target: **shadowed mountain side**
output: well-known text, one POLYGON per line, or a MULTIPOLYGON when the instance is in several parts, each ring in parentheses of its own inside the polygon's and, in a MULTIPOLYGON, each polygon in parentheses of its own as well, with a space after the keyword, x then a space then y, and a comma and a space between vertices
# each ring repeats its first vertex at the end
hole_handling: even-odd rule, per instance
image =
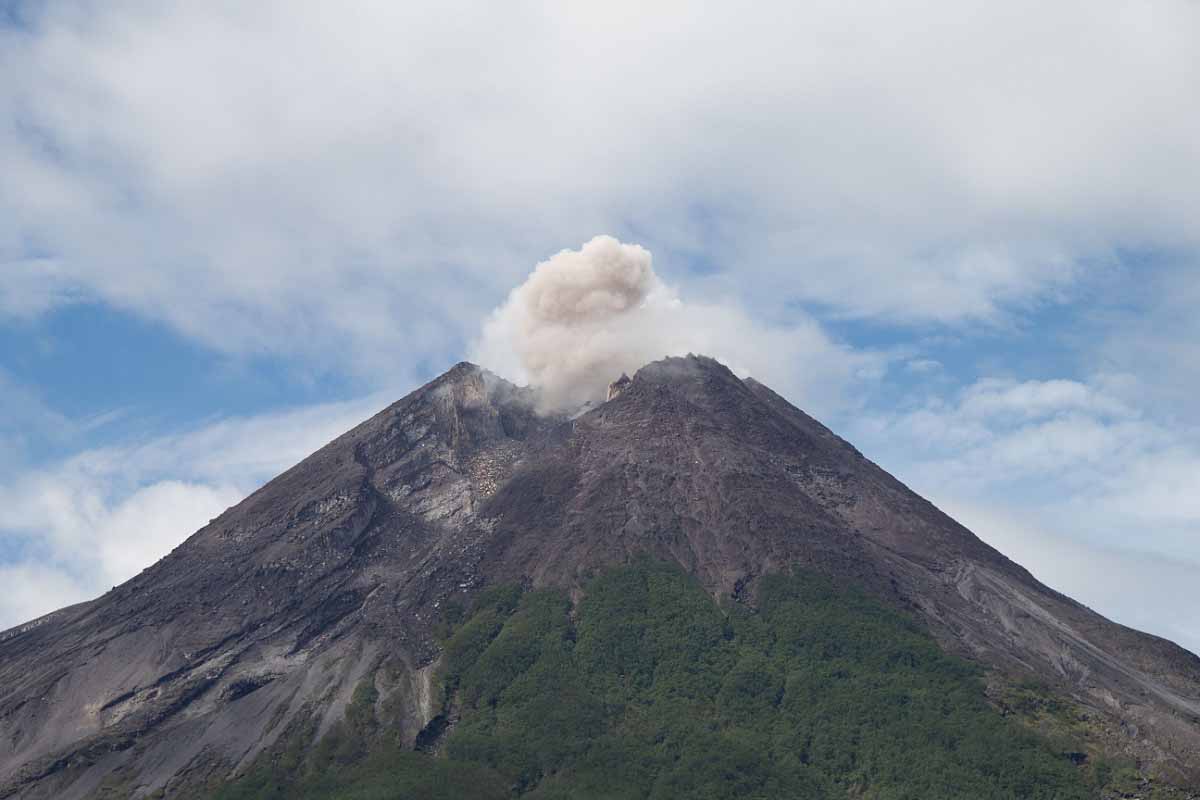
POLYGON ((611 400, 576 418, 537 415, 532 394, 465 362, 342 436, 217 518, 157 564, 106 595, 0 635, 0 796, 84 798, 118 782, 134 796, 225 777, 248 763, 302 714, 319 714, 322 731, 340 717, 361 677, 372 674, 406 741, 412 744, 434 714, 429 677, 440 652, 433 633, 445 604, 487 584, 510 580, 575 589, 596 569, 645 552, 680 563, 712 594, 750 601, 758 577, 800 565, 860 584, 888 602, 917 611, 943 646, 1007 672, 1030 673, 1061 687, 1110 722, 1122 749, 1175 780, 1200 781, 1200 659, 1168 642, 1118 626, 1048 588, 870 462, 847 443, 756 381, 742 381, 711 358, 691 357, 648 364, 611 400))

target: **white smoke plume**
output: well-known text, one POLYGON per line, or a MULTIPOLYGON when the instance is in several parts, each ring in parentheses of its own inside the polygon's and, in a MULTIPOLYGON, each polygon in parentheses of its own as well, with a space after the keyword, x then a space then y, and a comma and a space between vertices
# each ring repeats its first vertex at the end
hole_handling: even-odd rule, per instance
POLYGON ((652 360, 691 352, 714 356, 743 376, 751 373, 797 400, 803 399, 797 370, 804 370, 830 387, 843 386, 853 371, 863 367, 863 358, 831 342, 816 323, 806 318, 786 328, 767 328, 753 321, 734 304, 687 304, 654 271, 651 253, 639 245, 622 243, 604 234, 584 244, 578 251, 564 250, 537 265, 530 275, 485 322, 480 338, 472 345, 470 358, 507 378, 539 388, 545 408, 561 410, 604 399, 608 384, 624 372, 630 374, 652 360))

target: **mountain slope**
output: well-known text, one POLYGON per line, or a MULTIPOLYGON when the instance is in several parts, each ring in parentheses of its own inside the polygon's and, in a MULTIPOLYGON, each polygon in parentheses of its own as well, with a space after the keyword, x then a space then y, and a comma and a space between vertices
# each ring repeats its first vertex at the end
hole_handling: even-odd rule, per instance
POLYGON ((679 564, 713 595, 751 601, 762 577, 800 567, 859 584, 886 602, 917 613, 943 647, 1006 673, 1033 674, 1062 688, 1103 721, 1115 745, 1177 782, 1200 782, 1200 659, 1170 643, 1114 624, 1049 589, 761 384, 741 380, 711 359, 692 357, 648 364, 612 399, 575 419, 537 415, 530 394, 465 362, 358 426, 221 515, 156 565, 95 601, 74 606, 0 635, 0 797, 88 797, 109 788, 120 797, 218 780, 248 766, 298 719, 316 714, 318 736, 342 718, 364 676, 373 675, 402 740, 411 745, 436 713, 432 679, 440 649, 436 632, 447 604, 464 603, 481 586, 512 581, 577 591, 595 570, 644 553, 679 564))
POLYGON ((584 585, 584 598, 574 605, 560 588, 525 591, 500 585, 473 598, 473 611, 454 625, 439 673, 447 724, 433 756, 403 751, 380 721, 369 683, 359 687, 345 719, 303 760, 291 760, 283 747, 259 760, 244 777, 218 790, 214 800, 359 800, 402 797, 455 800, 513 796, 512 786, 530 800, 594 798, 637 800, 873 797, 921 800, 1087 800, 1113 775, 1100 759, 1080 770, 1056 743, 1041 740, 988 705, 975 666, 945 654, 911 618, 857 592, 808 573, 764 578, 757 588, 754 608, 731 602, 720 608, 695 580, 674 566, 639 558, 629 565, 606 569, 584 585), (441 788, 433 775, 474 775, 473 784, 441 788))

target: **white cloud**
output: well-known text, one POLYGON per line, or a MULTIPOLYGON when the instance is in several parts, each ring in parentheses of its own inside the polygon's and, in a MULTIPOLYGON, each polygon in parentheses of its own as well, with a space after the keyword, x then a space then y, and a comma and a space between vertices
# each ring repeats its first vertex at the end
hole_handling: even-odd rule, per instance
MULTIPOLYGON (((1138 552, 1145 558, 1200 560, 1200 430, 1147 417, 1107 390, 1111 382, 982 380, 964 389, 949 401, 934 398, 910 410, 859 418, 850 436, 865 450, 924 495, 967 505, 1007 508, 1022 515, 1025 524, 1077 542, 1079 547, 1138 552)), ((1038 564, 1025 565, 1038 572, 1038 564)))
POLYGON ((966 389, 961 400, 960 413, 966 417, 976 419, 1015 417, 1023 420, 1060 417, 1065 414, 1080 412, 1092 413, 1106 417, 1130 417, 1135 413, 1122 402, 1078 381, 1072 380, 1018 381, 1011 379, 982 379, 966 389))
POLYGON ((73 576, 58 567, 35 563, 0 564, 0 584, 5 587, 3 603, 0 607, 0 631, 34 619, 54 610, 92 598, 96 592, 91 586, 84 586, 73 576))
POLYGON ((381 397, 375 396, 351 403, 329 404, 258 416, 217 421, 190 432, 129 445, 88 450, 45 468, 26 472, 7 485, 0 484, 0 546, 11 555, 0 568, 6 591, 0 598, 0 628, 8 627, 75 601, 89 599, 136 574, 265 481, 311 453, 385 405, 381 397))
POLYGON ((1192 611, 1200 600, 1200 432, 1148 416, 1127 402, 1138 394, 1131 380, 1102 376, 1089 381, 982 379, 946 399, 934 396, 911 409, 859 419, 850 436, 864 451, 934 503, 1047 584, 1123 624, 1164 636, 1200 653, 1200 631, 1192 611))
POLYGON ((74 281, 61 270, 58 264, 48 259, 31 258, 17 261, 0 262, 0 318, 7 316, 22 319, 32 318, 49 310, 81 299, 79 290, 73 287, 74 281))
MULTIPOLYGON (((769 317, 794 300, 827 304, 834 313, 913 320, 988 319, 1068 293, 1087 263, 1105 265, 1122 245, 1196 250, 1200 196, 1200 74, 1196 4, 1164 0, 1138 5, 939 3, 761 3, 751 9, 622 3, 556 7, 460 3, 431 9, 372 2, 333 14, 320 2, 95 4, 80 0, 36 7, 28 26, 0 31, 0 257, 25 260, 29 247, 50 251, 64 286, 23 307, 37 309, 80 293, 170 323, 190 337, 229 352, 296 354, 363 371, 377 369, 401 347, 451 361, 477 322, 536 259, 603 229, 645 243, 668 264, 698 255, 717 271, 695 291, 729 295, 769 317)), ((682 285, 679 269, 663 278, 682 285)))
POLYGON ((1167 256, 1165 265, 1138 280, 1122 283, 1117 291, 1119 302, 1115 306, 1095 311, 1090 323, 1091 331, 1083 355, 1091 369, 1104 376, 1109 391, 1126 401, 1188 426, 1200 425, 1200 405, 1194 401, 1200 386, 1200 317, 1200 260, 1194 252, 1167 256))
POLYGON ((1184 561, 1133 550, 1104 547, 1045 529, 1036 515, 1011 506, 1002 509, 949 499, 937 499, 939 507, 1010 558, 1028 568, 1040 581, 1118 622, 1174 641, 1195 653, 1200 653, 1200 624, 1193 610, 1200 604, 1200 561, 1184 561))

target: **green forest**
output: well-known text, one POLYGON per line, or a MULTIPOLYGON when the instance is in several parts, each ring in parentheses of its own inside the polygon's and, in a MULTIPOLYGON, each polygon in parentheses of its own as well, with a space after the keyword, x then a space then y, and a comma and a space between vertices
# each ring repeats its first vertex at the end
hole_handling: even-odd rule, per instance
POLYGON ((310 731, 292 736, 238 781, 217 791, 216 800, 291 798, 358 800, 498 798, 640 800, 671 798, 872 798, 876 800, 1067 799, 1097 797, 1091 771, 1079 770, 1061 750, 990 707, 978 668, 942 652, 917 622, 865 595, 811 574, 762 577, 753 607, 731 602, 721 607, 696 582, 673 566, 644 560, 594 577, 576 608, 560 591, 496 587, 480 594, 469 611, 448 613, 439 687, 449 727, 433 753, 402 750, 376 715, 377 695, 368 681, 359 687, 343 721, 314 747, 310 731))

